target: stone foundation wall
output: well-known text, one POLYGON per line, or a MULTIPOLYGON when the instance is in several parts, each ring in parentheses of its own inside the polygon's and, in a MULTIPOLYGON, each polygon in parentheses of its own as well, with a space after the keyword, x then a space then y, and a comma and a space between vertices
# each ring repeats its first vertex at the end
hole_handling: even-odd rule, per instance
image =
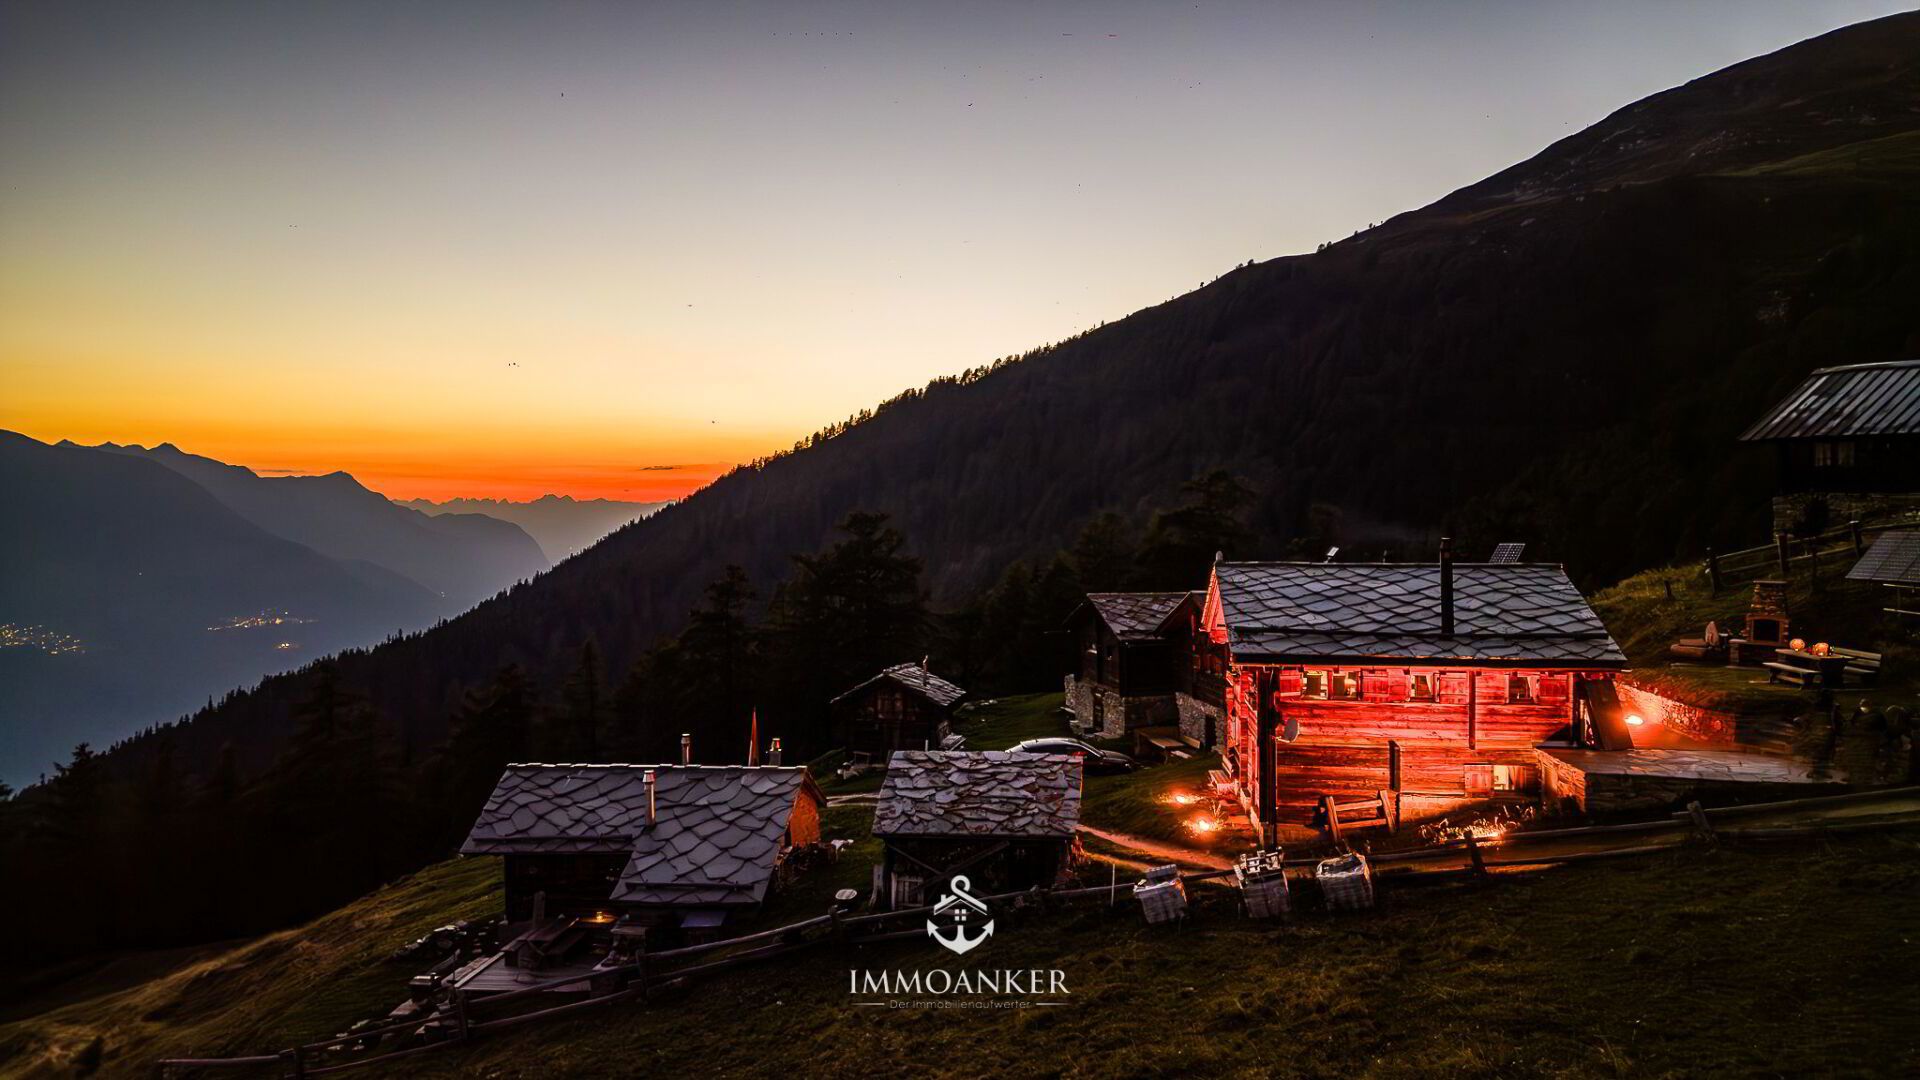
POLYGON ((1090 728, 1093 718, 1091 688, 1088 684, 1082 683, 1073 675, 1069 674, 1064 677, 1064 706, 1073 717, 1073 726, 1077 732, 1085 732, 1090 728))
POLYGON ((1224 711, 1220 708, 1184 693, 1176 693, 1173 698, 1178 717, 1178 725, 1182 736, 1195 742, 1205 749, 1212 749, 1223 738, 1224 726, 1224 711))
POLYGON ((1731 746, 1736 742, 1737 718, 1733 712, 1705 708, 1684 703, 1633 685, 1624 678, 1615 680, 1624 714, 1641 716, 1649 725, 1656 725, 1703 743, 1731 746))
POLYGON ((1772 502, 1774 531, 1791 531, 1802 519, 1806 506, 1815 499, 1823 499, 1828 506, 1827 529, 1839 528, 1853 519, 1868 524, 1892 520, 1920 519, 1920 493, 1895 494, 1827 492, 1823 493, 1800 493, 1775 496, 1772 502))

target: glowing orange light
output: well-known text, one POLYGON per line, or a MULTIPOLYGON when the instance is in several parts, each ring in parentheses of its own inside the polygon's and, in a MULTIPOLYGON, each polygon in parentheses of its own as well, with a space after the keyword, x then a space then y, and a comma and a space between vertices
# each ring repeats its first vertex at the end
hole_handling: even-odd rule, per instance
POLYGON ((1631 727, 1638 727, 1645 724, 1644 718, 1637 714, 1630 714, 1625 717, 1625 723, 1631 727))
POLYGON ((1198 797, 1192 794, 1183 792, 1170 793, 1166 800, 1175 805, 1184 806, 1191 805, 1198 802, 1198 797))
POLYGON ((1792 651, 1805 651, 1807 643, 1804 639, 1798 638, 1794 638, 1789 643, 1789 649, 1792 651))
POLYGON ((1812 655, 1824 657, 1830 655, 1830 644, 1823 642, 1815 644, 1812 648, 1812 655))
POLYGON ((1188 820, 1187 825, 1188 829, 1197 834, 1202 835, 1211 834, 1219 828, 1218 823, 1210 817, 1204 815, 1200 815, 1188 820))

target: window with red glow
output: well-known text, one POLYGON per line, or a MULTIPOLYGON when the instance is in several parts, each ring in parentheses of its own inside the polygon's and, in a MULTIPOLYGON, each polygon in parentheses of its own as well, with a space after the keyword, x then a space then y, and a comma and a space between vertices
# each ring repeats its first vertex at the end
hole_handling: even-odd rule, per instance
POLYGON ((1409 701, 1428 702, 1435 700, 1435 687, 1434 676, 1430 673, 1414 672, 1409 674, 1408 685, 1408 697, 1409 701))
POLYGON ((1508 703, 1513 704, 1531 704, 1535 702, 1535 695, 1532 677, 1515 675, 1508 678, 1508 703))

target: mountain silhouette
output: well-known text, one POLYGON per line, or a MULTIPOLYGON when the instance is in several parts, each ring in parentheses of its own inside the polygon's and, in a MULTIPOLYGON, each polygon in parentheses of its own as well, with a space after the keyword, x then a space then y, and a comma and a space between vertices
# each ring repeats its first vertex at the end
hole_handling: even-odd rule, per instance
POLYGON ((104 443, 94 449, 150 459, 192 480, 244 518, 268 532, 302 544, 335 559, 366 561, 408 578, 449 600, 448 612, 462 610, 515 581, 531 577, 547 568, 549 561, 532 538, 514 524, 474 512, 432 516, 390 501, 341 471, 319 476, 261 476, 246 468, 187 453, 168 443, 149 448, 104 443))
POLYGON ((56 652, 30 644, 0 649, 0 775, 12 782, 31 777, 83 740, 102 742, 191 708, 228 688, 348 646, 367 644, 402 628, 420 628, 447 612, 446 601, 406 577, 365 561, 335 559, 254 525, 195 482, 149 459, 69 446, 50 446, 12 432, 0 432, 0 567, 0 623, 75 642, 77 649, 56 652), (286 619, 280 625, 230 626, 249 617, 286 619))
POLYGON ((548 561, 555 564, 583 550, 615 530, 661 509, 667 502, 632 502, 601 499, 576 500, 570 496, 548 494, 534 500, 521 502, 487 498, 456 498, 438 502, 422 499, 400 501, 400 505, 426 514, 448 517, 465 514, 499 519, 519 526, 538 543, 548 561))

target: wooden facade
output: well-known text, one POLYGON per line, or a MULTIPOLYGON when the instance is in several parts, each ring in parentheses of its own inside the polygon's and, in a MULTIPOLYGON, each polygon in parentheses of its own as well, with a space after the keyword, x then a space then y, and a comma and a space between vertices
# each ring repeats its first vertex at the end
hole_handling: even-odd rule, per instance
POLYGON ((1581 703, 1595 700, 1587 683, 1608 680, 1624 662, 1619 650, 1556 566, 1479 564, 1456 571, 1449 559, 1442 564, 1222 564, 1217 567, 1202 617, 1207 636, 1227 652, 1225 762, 1249 816, 1266 837, 1284 828, 1325 824, 1327 806, 1377 798, 1397 822, 1402 799, 1427 800, 1439 810, 1478 800, 1532 797, 1541 782, 1534 747, 1549 742, 1580 746, 1593 724, 1583 721, 1581 703), (1457 583, 1471 595, 1455 597, 1457 583))

